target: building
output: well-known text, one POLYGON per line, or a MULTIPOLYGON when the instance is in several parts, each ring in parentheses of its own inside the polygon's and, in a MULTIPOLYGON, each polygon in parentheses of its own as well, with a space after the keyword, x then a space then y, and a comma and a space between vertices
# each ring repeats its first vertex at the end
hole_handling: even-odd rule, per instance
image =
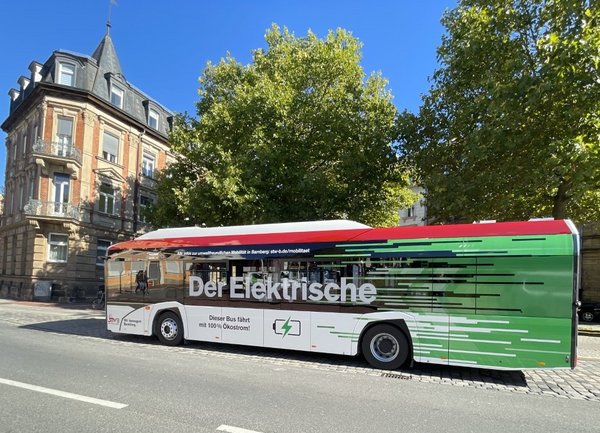
POLYGON ((126 80, 110 36, 110 24, 106 34, 91 56, 60 50, 54 51, 45 63, 32 62, 29 66, 30 75, 18 78, 19 89, 11 89, 9 117, 1 124, 6 134, 6 166, 4 211, 0 221, 0 296, 22 299, 78 299, 94 295, 103 281, 103 259, 110 244, 126 239, 146 230, 142 208, 153 202, 154 172, 164 167, 173 157, 167 144, 167 135, 172 125, 172 113, 139 90, 126 80))
POLYGON ((399 226, 423 226, 428 224, 427 209, 425 205, 425 201, 423 197, 425 192, 424 188, 417 186, 410 186, 411 192, 419 196, 419 200, 410 207, 399 210, 399 226))

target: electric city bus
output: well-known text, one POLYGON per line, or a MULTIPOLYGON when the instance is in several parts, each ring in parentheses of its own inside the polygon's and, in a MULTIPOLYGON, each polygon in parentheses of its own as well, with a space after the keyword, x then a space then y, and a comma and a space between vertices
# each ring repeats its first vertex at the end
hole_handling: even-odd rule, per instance
POLYGON ((113 332, 157 337, 165 345, 178 345, 185 339, 348 355, 362 355, 371 366, 383 369, 394 369, 416 362, 500 369, 575 368, 576 354, 579 239, 575 226, 569 220, 549 220, 414 227, 373 228, 351 221, 339 220, 210 228, 197 227, 160 229, 110 247, 105 268, 107 329, 113 332))

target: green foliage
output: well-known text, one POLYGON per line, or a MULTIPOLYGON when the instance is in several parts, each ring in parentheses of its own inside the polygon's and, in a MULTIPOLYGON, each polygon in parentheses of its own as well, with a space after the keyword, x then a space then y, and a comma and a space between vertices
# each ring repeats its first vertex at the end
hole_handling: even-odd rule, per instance
POLYGON ((174 150, 183 157, 162 174, 159 186, 159 200, 149 219, 157 226, 181 224, 187 215, 194 224, 223 225, 347 218, 375 225, 393 224, 397 222, 397 210, 406 192, 401 186, 404 182, 398 159, 392 147, 397 132, 396 119, 398 114, 383 78, 376 73, 367 78, 359 64, 361 43, 348 32, 339 29, 320 40, 312 31, 305 38, 298 38, 286 30, 273 26, 266 34, 267 48, 255 50, 251 64, 243 66, 229 55, 216 65, 208 63, 201 76, 196 118, 180 116, 171 138, 174 150))
POLYGON ((595 192, 600 185, 600 14, 598 2, 577 0, 462 0, 455 9, 446 13, 442 22, 448 28, 438 52, 441 67, 433 75, 433 84, 418 114, 403 113, 400 119, 403 149, 408 160, 417 167, 417 179, 427 190, 429 213, 442 221, 471 220, 494 218, 499 220, 522 219, 539 216, 569 217, 580 221, 593 218, 600 206, 599 196, 595 192))

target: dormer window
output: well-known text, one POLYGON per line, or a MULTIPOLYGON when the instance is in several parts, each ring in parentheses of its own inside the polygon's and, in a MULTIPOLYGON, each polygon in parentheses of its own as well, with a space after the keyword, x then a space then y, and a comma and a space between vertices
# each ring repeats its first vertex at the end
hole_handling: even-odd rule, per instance
POLYGON ((74 85, 75 67, 73 64, 65 63, 59 63, 59 76, 58 83, 63 85, 72 86, 74 85))
POLYGON ((122 89, 117 86, 113 84, 111 86, 110 99, 111 103, 119 107, 119 108, 123 108, 123 99, 124 93, 123 89, 122 89))
POLYGON ((159 114, 156 110, 152 109, 149 109, 148 116, 148 125, 153 128, 158 130, 159 118, 159 114))

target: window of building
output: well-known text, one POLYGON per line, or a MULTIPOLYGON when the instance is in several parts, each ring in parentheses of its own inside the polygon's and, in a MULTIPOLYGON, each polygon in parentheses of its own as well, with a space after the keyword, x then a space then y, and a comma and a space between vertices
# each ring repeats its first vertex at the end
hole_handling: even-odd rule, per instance
POLYGON ((123 99, 124 93, 123 89, 122 89, 117 86, 113 84, 111 86, 110 99, 111 103, 119 107, 119 108, 123 108, 123 99))
POLYGON ((148 117, 148 125, 154 129, 158 129, 159 119, 159 114, 156 110, 150 109, 149 108, 148 117))
POLYGON ((407 209, 407 217, 410 218, 415 216, 415 207, 414 205, 407 209))
POLYGON ((30 200, 35 198, 35 186, 36 180, 35 173, 33 170, 30 175, 29 182, 29 188, 28 197, 30 200))
POLYGON ((12 273, 13 275, 17 275, 17 256, 16 252, 18 243, 18 240, 17 235, 13 235, 12 240, 12 252, 13 250, 12 259, 12 273))
POLYGON ((146 221, 145 213, 148 208, 148 207, 153 205, 154 201, 152 198, 145 196, 141 195, 139 205, 140 203, 139 220, 139 221, 145 223, 146 221))
POLYGON ((54 233, 50 233, 48 239, 48 262, 67 262, 68 239, 68 235, 54 233))
POLYGON ((144 153, 143 157, 142 166, 142 173, 144 176, 152 178, 154 173, 155 163, 155 158, 154 156, 150 154, 144 153))
POLYGON ((19 183, 19 189, 20 187, 19 196, 19 210, 23 210, 23 209, 25 202, 26 188, 23 180, 22 177, 19 183))
POLYGON ((71 146, 72 142, 73 120, 72 118, 64 117, 60 116, 62 117, 58 117, 57 137, 56 138, 58 145, 58 156, 64 156, 67 147, 71 146))
POLYGON ((103 136, 102 155, 103 158, 111 162, 116 163, 118 162, 119 138, 118 137, 107 132, 104 132, 103 136))
POLYGON ((107 255, 108 249, 110 247, 111 243, 111 241, 98 239, 97 241, 96 258, 96 265, 100 267, 104 267, 105 259, 107 255))
POLYGON ((70 184, 70 175, 65 173, 54 173, 53 183, 54 189, 54 213, 59 215, 63 215, 67 213, 68 208, 69 204, 70 184))
POLYGON ((24 155, 26 154, 28 138, 27 134, 26 133, 23 137, 22 152, 23 156, 24 155))
POLYGON ((115 189, 109 184, 102 183, 100 187, 99 194, 98 211, 109 214, 114 214, 115 206, 115 189))
POLYGON ((73 86, 74 84, 75 67, 73 64, 65 63, 60 63, 59 66, 59 81, 58 79, 59 84, 70 86, 73 86))

